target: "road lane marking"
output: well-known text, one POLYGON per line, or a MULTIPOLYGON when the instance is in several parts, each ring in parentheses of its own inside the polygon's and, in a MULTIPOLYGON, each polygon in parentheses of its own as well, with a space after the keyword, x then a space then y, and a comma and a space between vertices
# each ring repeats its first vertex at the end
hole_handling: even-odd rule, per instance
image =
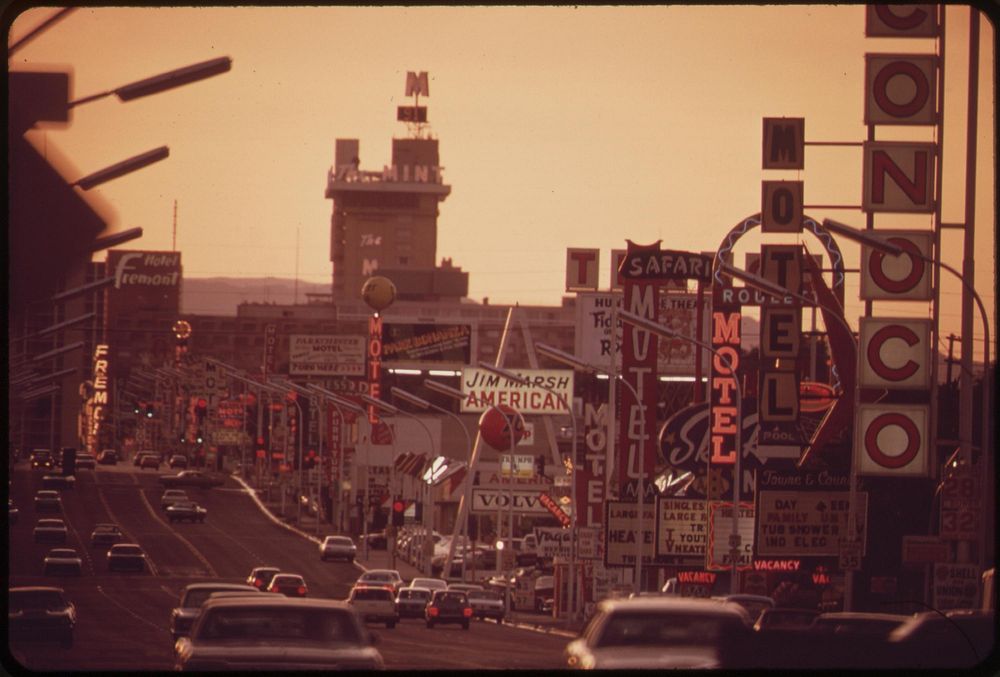
MULTIPOLYGON (((146 496, 145 491, 140 488, 140 495, 151 516, 181 541, 207 569, 208 573, 211 577, 219 577, 213 566, 195 546, 172 527, 162 520, 153 508, 146 496)), ((153 565, 151 559, 149 564, 153 565)))

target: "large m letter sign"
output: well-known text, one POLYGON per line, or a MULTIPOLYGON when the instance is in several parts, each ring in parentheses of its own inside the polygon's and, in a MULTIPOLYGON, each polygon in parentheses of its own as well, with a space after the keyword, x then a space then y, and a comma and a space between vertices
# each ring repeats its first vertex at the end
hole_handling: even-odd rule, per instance
POLYGON ((898 476, 924 476, 928 473, 929 449, 928 429, 929 409, 926 405, 891 405, 861 404, 858 409, 855 445, 855 461, 859 474, 898 476))
POLYGON ((933 193, 936 146, 932 143, 904 142, 865 142, 864 147, 863 185, 862 208, 867 212, 899 212, 930 213, 934 211, 933 193))

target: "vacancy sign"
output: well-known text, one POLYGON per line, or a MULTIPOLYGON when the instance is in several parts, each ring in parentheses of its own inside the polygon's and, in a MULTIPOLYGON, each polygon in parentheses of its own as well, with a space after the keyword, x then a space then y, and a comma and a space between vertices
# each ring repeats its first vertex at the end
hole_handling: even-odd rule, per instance
POLYGON ((930 363, 931 359, 930 337, 931 333, 931 321, 923 319, 861 317, 860 322, 859 363, 859 385, 863 388, 928 389, 931 385, 930 363))
POLYGON ((931 276, 931 267, 928 261, 932 259, 933 232, 927 231, 882 231, 872 230, 865 233, 870 236, 902 248, 905 253, 898 255, 886 254, 868 246, 862 246, 860 293, 861 300, 901 300, 928 301, 932 299, 931 276))
POLYGON ((900 477, 905 476, 927 476, 929 467, 929 407, 924 405, 880 404, 861 404, 858 409, 855 430, 855 462, 859 474, 900 477))

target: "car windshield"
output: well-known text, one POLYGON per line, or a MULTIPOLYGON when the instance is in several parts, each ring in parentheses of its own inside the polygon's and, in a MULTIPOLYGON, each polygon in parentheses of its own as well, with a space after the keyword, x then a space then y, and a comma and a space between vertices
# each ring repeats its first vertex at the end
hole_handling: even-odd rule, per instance
POLYGON ((141 549, 137 546, 125 546, 121 547, 115 546, 112 551, 113 553, 123 555, 139 555, 142 553, 141 549))
POLYGON ((358 630, 348 614, 341 611, 308 609, 272 608, 222 608, 210 610, 201 627, 198 639, 222 641, 231 640, 241 642, 260 640, 317 643, 342 642, 356 644, 361 642, 358 630))
POLYGON ((43 590, 21 591, 13 590, 9 592, 9 602, 11 610, 37 609, 54 610, 64 608, 66 605, 61 593, 54 590, 43 590))
POLYGON ((327 537, 327 544, 340 545, 344 545, 348 546, 354 544, 349 538, 345 537, 327 537))
POLYGON ((277 586, 297 586, 304 585, 304 581, 300 577, 280 576, 275 576, 272 580, 272 585, 277 586))
POLYGON ((38 526, 45 528, 50 528, 65 527, 63 520, 50 519, 43 519, 38 521, 38 526))
POLYGON ((77 556, 76 551, 71 549, 54 549, 49 552, 49 557, 57 557, 64 558, 68 557, 72 558, 77 556))
POLYGON ((672 614, 614 614, 609 620, 597 643, 598 647, 623 646, 717 645, 726 635, 727 631, 734 625, 730 619, 696 614, 672 614))

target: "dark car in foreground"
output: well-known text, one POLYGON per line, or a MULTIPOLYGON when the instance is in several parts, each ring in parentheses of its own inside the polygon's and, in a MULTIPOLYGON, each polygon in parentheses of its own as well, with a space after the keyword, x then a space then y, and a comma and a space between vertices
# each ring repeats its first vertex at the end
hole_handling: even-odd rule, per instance
POLYGON ((8 631, 11 641, 56 641, 67 647, 72 646, 74 630, 77 618, 75 605, 67 600, 63 588, 42 586, 11 587, 8 592, 8 631))
POLYGON ((185 521, 204 523, 208 510, 192 501, 179 501, 167 507, 165 511, 168 519, 171 523, 185 521))
POLYGON ((180 638, 175 645, 175 669, 182 671, 215 671, 384 670, 383 658, 373 645, 373 639, 350 608, 342 602, 323 599, 297 599, 280 596, 261 595, 257 597, 224 597, 210 599, 204 603, 189 636, 180 638))
POLYGON ((922 612, 914 615, 890 633, 889 638, 891 668, 918 669, 958 670, 971 668, 984 662, 994 652, 997 633, 994 610, 953 610, 942 613, 935 611, 922 612))
POLYGON ((447 590, 435 590, 425 609, 426 628, 432 628, 436 625, 450 623, 461 624, 463 628, 468 631, 473 614, 473 609, 469 602, 467 593, 463 591, 447 590))
POLYGON ((630 599, 610 599, 602 601, 581 636, 568 644, 565 651, 568 668, 628 670, 643 669, 722 669, 743 667, 753 636, 747 611, 736 603, 693 598, 663 597, 639 597, 630 599))
POLYGON ((242 584, 208 582, 204 583, 194 583, 187 585, 181 593, 177 606, 171 611, 170 620, 170 631, 175 641, 181 637, 188 635, 194 622, 199 615, 203 604, 215 593, 224 592, 241 592, 249 594, 260 594, 259 590, 253 586, 242 584))

